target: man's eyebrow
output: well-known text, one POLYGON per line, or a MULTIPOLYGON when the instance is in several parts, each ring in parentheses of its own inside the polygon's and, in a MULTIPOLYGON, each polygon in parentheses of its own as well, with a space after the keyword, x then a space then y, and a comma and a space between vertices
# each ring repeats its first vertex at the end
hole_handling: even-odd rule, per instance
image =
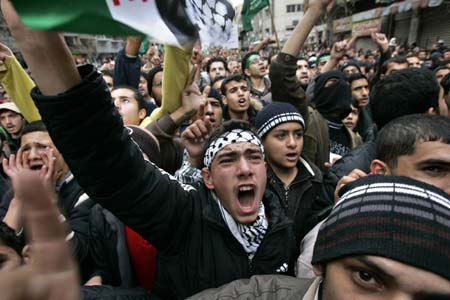
POLYGON ((225 150, 224 151, 220 151, 222 152, 217 154, 217 158, 226 157, 232 157, 237 156, 237 152, 236 151, 228 150, 229 151, 225 150))
POLYGON ((418 292, 415 296, 415 298, 420 299, 424 299, 443 300, 449 300, 450 298, 450 292, 445 292, 425 291, 421 291, 423 292, 418 292))
POLYGON ((395 282, 396 280, 395 276, 394 276, 385 270, 376 263, 366 256, 360 256, 352 258, 354 259, 365 265, 373 271, 384 278, 388 281, 391 282, 395 282))
POLYGON ((438 164, 439 165, 443 165, 450 166, 450 160, 439 159, 435 159, 431 158, 429 159, 425 159, 427 160, 420 161, 416 163, 417 165, 422 167, 428 165, 434 165, 438 164))

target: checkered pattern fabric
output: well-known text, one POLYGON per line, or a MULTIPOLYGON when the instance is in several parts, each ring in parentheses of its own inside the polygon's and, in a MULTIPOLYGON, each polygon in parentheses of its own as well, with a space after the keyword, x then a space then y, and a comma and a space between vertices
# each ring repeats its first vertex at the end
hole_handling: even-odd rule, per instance
POLYGON ((230 131, 225 133, 218 138, 209 145, 205 153, 204 160, 204 165, 208 168, 210 168, 212 162, 216 154, 223 148, 233 143, 245 142, 249 142, 257 145, 260 149, 262 154, 264 155, 264 149, 259 137, 250 131, 241 129, 234 129, 230 131))

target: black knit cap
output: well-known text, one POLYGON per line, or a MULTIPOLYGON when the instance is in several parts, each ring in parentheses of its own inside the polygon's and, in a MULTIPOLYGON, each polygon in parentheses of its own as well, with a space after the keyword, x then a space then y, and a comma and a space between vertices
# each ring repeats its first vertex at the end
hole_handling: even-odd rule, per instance
POLYGON ((313 264, 324 264, 330 261, 350 256, 370 255, 384 257, 410 265, 436 274, 450 280, 450 196, 436 187, 409 178, 392 176, 372 175, 351 183, 343 187, 343 195, 319 230, 312 261, 313 264))
POLYGON ((346 62, 340 67, 340 71, 344 72, 344 71, 347 67, 352 66, 356 67, 359 71, 360 72, 361 72, 360 65, 360 63, 356 61, 350 60, 346 62))
POLYGON ((263 136, 272 130, 276 126, 283 123, 290 122, 297 122, 301 124, 305 129, 305 123, 303 118, 296 108, 291 104, 283 102, 272 102, 267 105, 261 110, 257 113, 255 121, 255 125, 258 134, 261 139, 263 136))

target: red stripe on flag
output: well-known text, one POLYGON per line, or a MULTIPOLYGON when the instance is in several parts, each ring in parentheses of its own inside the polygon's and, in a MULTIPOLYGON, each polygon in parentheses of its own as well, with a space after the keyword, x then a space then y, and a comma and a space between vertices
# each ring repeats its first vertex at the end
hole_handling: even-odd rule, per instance
MULTIPOLYGON (((120 6, 120 0, 113 0, 114 7, 115 6, 120 6)), ((142 0, 142 2, 146 2, 149 0, 142 0)), ((130 0, 128 1, 132 1, 134 0, 130 0)))

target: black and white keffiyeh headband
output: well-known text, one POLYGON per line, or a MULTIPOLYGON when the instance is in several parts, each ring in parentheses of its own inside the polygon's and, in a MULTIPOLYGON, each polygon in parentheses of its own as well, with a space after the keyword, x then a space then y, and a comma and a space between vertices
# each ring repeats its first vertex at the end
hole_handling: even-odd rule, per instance
POLYGON ((249 142, 254 144, 258 146, 264 157, 264 150, 263 146, 259 137, 252 132, 248 130, 238 129, 234 129, 223 134, 217 139, 209 145, 205 153, 204 160, 204 165, 209 169, 215 156, 220 150, 228 145, 235 143, 244 142, 249 142))

